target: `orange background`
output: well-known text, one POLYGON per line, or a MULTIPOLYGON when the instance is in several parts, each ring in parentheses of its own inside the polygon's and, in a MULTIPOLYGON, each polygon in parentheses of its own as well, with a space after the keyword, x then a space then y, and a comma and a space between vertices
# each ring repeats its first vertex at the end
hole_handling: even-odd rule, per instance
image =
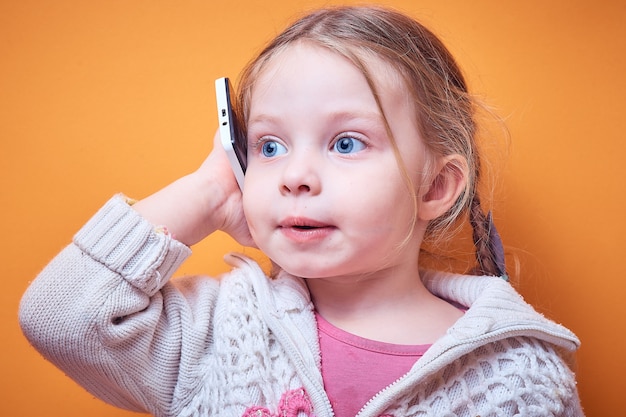
MULTIPOLYGON (((303 9, 335 2, 295 0, 202 1, 120 0, 0 0, 0 231, 4 290, 0 292, 1 360, 0 416, 130 416, 95 399, 42 359, 21 336, 16 319, 18 300, 29 282, 93 212, 112 194, 121 191, 140 198, 195 168, 209 151, 216 124, 213 79, 223 75, 235 76, 258 48, 303 9)), ((442 36, 464 67, 474 91, 487 97, 498 113, 506 119, 512 138, 508 156, 501 163, 500 191, 493 205, 503 239, 522 262, 518 288, 539 310, 574 330, 584 342, 578 356, 578 377, 582 401, 588 416, 616 415, 624 410, 626 283, 621 274, 626 233, 624 216, 626 167, 626 116, 626 3, 619 1, 534 0, 527 2, 478 1, 384 0, 420 19, 442 36)), ((226 269, 220 255, 238 247, 223 235, 216 235, 199 245, 194 255, 183 267, 181 273, 218 272, 226 269)))

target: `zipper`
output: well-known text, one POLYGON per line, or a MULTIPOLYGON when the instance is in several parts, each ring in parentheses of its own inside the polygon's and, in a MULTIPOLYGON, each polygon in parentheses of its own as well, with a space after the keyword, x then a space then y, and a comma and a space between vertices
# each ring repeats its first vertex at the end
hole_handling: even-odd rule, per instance
MULTIPOLYGON (((313 409, 319 411, 321 407, 329 417, 333 417, 334 415, 330 401, 322 385, 317 382, 322 377, 316 378, 302 355, 303 354, 292 339, 291 332, 287 331, 282 320, 277 320, 270 311, 266 318, 269 327, 274 333, 279 341, 286 347, 287 353, 294 362, 297 368, 297 372, 301 377, 313 404, 313 409)), ((313 356, 309 348, 307 351, 312 358, 313 356)), ((316 415, 320 415, 317 411, 316 415)))
MULTIPOLYGON (((275 334, 277 339, 285 348, 289 357, 295 364, 297 373, 303 380, 304 387, 311 398, 313 408, 318 416, 324 415, 329 417, 333 417, 334 413, 330 401, 327 396, 322 384, 317 382, 322 380, 321 375, 316 379, 303 355, 308 353, 311 363, 317 363, 309 346, 307 345, 306 353, 298 348, 298 344, 292 338, 293 332, 289 330, 297 328, 297 326, 284 324, 287 320, 291 324, 291 319, 288 312, 280 312, 272 302, 271 288, 268 283, 260 283, 254 278, 252 278, 252 284, 261 305, 261 311, 265 319, 269 329, 275 334), (320 410, 326 414, 319 414, 320 410)), ((246 258, 239 257, 251 270, 251 274, 256 275, 260 274, 263 279, 268 279, 256 264, 248 262, 246 258)), ((312 368, 320 372, 316 365, 312 368)))

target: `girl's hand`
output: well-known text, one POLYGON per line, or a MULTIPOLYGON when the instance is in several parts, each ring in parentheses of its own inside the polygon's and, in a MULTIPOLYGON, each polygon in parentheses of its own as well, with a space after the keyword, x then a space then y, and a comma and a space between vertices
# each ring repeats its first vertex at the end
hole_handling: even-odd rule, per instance
MULTIPOLYGON (((202 178, 214 187, 220 187, 223 198, 218 199, 221 203, 219 208, 221 223, 217 228, 227 233, 236 240, 243 245, 252 247, 256 246, 250 234, 243 210, 242 194, 231 167, 226 153, 221 144, 220 134, 218 129, 214 137, 213 149, 207 158, 194 174, 202 178)), ((214 205, 218 201, 212 198, 213 203, 207 202, 207 205, 214 205)))
POLYGON ((225 151, 221 148, 219 131, 215 134, 213 151, 196 171, 178 180, 152 195, 140 201, 133 206, 141 215, 156 226, 165 226, 175 239, 189 246, 197 243, 216 230, 221 230, 227 233, 240 243, 247 246, 255 246, 248 229, 242 206, 242 195, 230 166, 225 151))

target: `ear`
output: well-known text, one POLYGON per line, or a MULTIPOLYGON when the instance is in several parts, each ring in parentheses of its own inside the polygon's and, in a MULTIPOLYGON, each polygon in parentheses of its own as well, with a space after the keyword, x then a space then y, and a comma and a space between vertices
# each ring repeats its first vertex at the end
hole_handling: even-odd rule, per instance
POLYGON ((418 219, 426 221, 430 221, 435 219, 442 215, 452 207, 466 186, 468 178, 468 166, 465 158, 456 154, 445 157, 437 162, 434 173, 429 182, 422 188, 426 191, 422 194, 419 204, 418 219))

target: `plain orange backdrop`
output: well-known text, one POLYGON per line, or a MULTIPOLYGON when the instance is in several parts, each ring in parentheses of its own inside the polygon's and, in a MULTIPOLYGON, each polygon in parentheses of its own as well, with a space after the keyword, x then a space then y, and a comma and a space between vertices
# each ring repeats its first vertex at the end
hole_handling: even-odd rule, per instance
MULTIPOLYGON (((130 416, 95 399, 42 359, 21 336, 16 317, 19 299, 33 277, 71 238, 73 234, 105 200, 118 191, 139 199, 195 168, 209 151, 216 124, 213 79, 226 74, 235 78, 248 59, 268 40, 303 10, 336 1, 296 0, 163 1, 159 0, 0 0, 0 220, 2 273, 5 285, 0 294, 1 358, 0 416, 130 416)), ((583 339, 577 366, 580 393, 588 416, 616 415, 624 411, 626 284, 622 276, 625 245, 626 116, 626 5, 623 1, 535 0, 525 2, 409 0, 382 1, 422 20, 443 38, 463 66, 474 92, 484 97, 507 122, 512 142, 496 163, 500 169, 499 186, 493 206, 501 234, 522 265, 517 287, 540 311, 573 329, 583 339)), ((218 233, 201 244, 179 273, 218 273, 226 269, 221 256, 228 250, 242 250, 227 237, 218 233)))

